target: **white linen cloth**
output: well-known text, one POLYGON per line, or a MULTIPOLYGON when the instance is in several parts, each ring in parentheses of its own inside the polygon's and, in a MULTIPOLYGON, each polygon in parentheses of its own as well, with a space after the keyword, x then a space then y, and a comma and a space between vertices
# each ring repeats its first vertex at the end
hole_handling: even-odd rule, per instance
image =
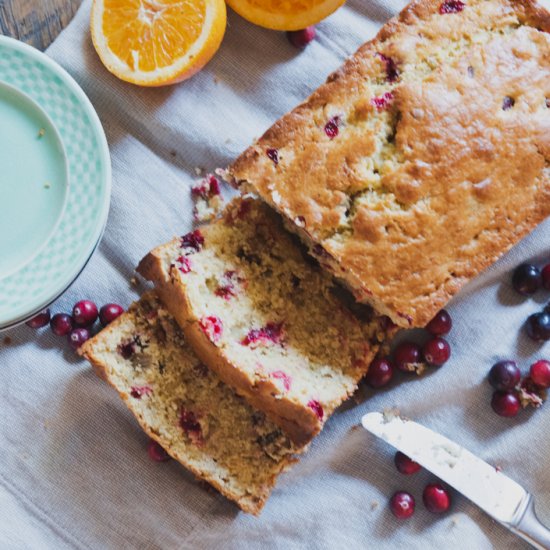
MULTIPOLYGON (((484 377, 495 360, 514 357, 525 372, 536 357, 550 357, 550 346, 531 343, 522 330, 523 321, 550 299, 550 293, 541 292, 531 299, 519 298, 510 287, 510 271, 524 259, 542 263, 550 260, 549 220, 487 272, 470 283, 449 306, 455 324, 450 339, 453 356, 445 366, 419 378, 413 376, 377 393, 368 391, 369 399, 335 414, 299 464, 281 478, 260 519, 249 516, 221 496, 205 492, 177 462, 153 463, 146 454, 146 439, 116 393, 94 375, 90 367, 47 329, 37 332, 24 326, 6 333, 14 341, 7 346, 0 335, 0 547, 11 549, 99 548, 103 549, 258 548, 354 549, 359 548, 447 549, 524 548, 528 547, 455 492, 451 512, 440 517, 429 514, 421 504, 422 488, 433 477, 425 471, 407 478, 394 470, 392 449, 355 427, 365 412, 397 406, 401 412, 449 436, 502 469, 536 495, 539 515, 550 525, 550 402, 536 412, 524 411, 515 419, 501 419, 490 410, 491 390, 484 377), (399 523, 388 510, 387 500, 398 488, 412 491, 418 501, 414 518, 399 523)), ((104 69, 93 50, 88 29, 91 1, 85 1, 75 19, 47 51, 79 81, 96 108, 107 133, 113 164, 112 204, 105 235, 97 252, 76 283, 51 310, 67 312, 78 299, 89 298, 100 304, 115 301, 127 306, 139 293, 129 282, 140 258, 151 248, 191 229, 192 219, 189 187, 196 178, 194 167, 224 167, 281 115, 305 98, 328 74, 405 4, 402 0, 353 0, 318 26, 318 38, 302 53, 289 46, 283 34, 253 26, 231 12, 222 48, 208 66, 191 80, 165 89, 141 89, 117 80, 104 69)))

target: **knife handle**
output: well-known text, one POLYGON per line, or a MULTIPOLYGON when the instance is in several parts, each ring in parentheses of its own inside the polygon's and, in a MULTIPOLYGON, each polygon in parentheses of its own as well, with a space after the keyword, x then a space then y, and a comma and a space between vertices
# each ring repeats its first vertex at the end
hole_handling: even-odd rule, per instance
POLYGON ((511 530, 530 544, 535 548, 539 550, 550 550, 550 531, 536 516, 533 497, 529 494, 522 509, 519 514, 518 518, 511 527, 511 530))

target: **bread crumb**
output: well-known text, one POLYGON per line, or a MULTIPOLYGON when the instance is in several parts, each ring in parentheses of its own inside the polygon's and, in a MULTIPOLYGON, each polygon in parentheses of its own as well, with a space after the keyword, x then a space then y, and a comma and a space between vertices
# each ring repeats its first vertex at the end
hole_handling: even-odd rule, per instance
POLYGON ((383 417, 384 423, 386 423, 390 422, 394 419, 400 417, 400 413, 398 409, 394 407, 395 408, 387 408, 383 410, 383 417))
POLYGON ((40 139, 45 135, 45 129, 43 128, 41 128, 38 132, 37 136, 39 140, 40 139))
POLYGON ((134 286, 138 286, 138 281, 136 277, 132 277, 130 280, 131 285, 134 286))
POLYGON ((458 514, 457 516, 456 514, 451 517, 451 528, 453 528, 457 526, 459 522, 458 518, 458 514))
POLYGON ((221 194, 220 187, 220 180, 213 174, 207 174, 204 178, 195 182, 191 189, 191 193, 195 201, 195 205, 193 210, 194 220, 200 223, 212 220, 220 213, 224 205, 224 200, 221 194))
POLYGON ((224 168, 215 168, 214 173, 225 181, 227 182, 231 182, 232 178, 232 177, 228 170, 224 168))
POLYGON ((376 510, 379 506, 379 505, 378 501, 373 501, 371 504, 371 510, 376 510))
POLYGON ((46 189, 50 189, 51 185, 49 182, 47 182, 44 184, 44 188, 46 189))
POLYGON ((358 388, 351 398, 356 405, 360 405, 361 404, 367 399, 368 395, 368 388, 366 384, 367 383, 361 382, 358 387, 358 388))

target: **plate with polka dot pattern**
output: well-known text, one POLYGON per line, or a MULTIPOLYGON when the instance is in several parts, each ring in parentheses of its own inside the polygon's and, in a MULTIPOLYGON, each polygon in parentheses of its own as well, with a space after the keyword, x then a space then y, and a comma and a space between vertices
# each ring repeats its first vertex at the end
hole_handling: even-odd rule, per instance
MULTIPOLYGON (((17 325, 48 306, 72 284, 84 268, 101 239, 109 209, 111 186, 111 167, 107 141, 99 119, 91 103, 74 79, 56 63, 40 51, 11 38, 0 36, 0 87, 6 91, 1 99, 14 98, 6 107, 14 112, 13 124, 18 124, 17 109, 20 102, 38 121, 41 112, 45 121, 29 141, 28 163, 20 163, 28 173, 40 165, 41 159, 31 147, 46 146, 51 125, 56 133, 54 148, 64 163, 63 172, 65 190, 55 200, 54 188, 46 173, 34 178, 36 186, 32 193, 26 191, 29 203, 21 199, 23 192, 14 193, 14 185, 21 185, 26 173, 19 179, 7 172, 13 183, 7 186, 8 177, 4 169, 4 187, 0 181, 0 203, 15 222, 0 224, 1 231, 0 242, 9 250, 20 251, 45 227, 52 229, 51 235, 37 240, 41 247, 35 254, 27 254, 28 260, 16 268, 0 273, 0 330, 17 325), (31 202, 34 209, 46 208, 49 202, 56 205, 58 216, 49 226, 28 215, 31 202), (28 234, 28 240, 21 240, 21 232, 28 234), (29 221, 21 222, 25 215, 29 221)), ((21 128, 5 124, 6 117, 0 127, 0 142, 9 145, 21 134, 21 128)))

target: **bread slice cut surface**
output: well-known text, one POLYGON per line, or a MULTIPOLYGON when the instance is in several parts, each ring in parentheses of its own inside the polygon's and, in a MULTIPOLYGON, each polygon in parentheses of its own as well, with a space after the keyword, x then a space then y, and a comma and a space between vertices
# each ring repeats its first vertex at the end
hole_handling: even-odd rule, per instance
POLYGON ((261 412, 254 409, 202 363, 186 342, 179 326, 160 302, 154 292, 148 292, 124 314, 81 347, 80 353, 90 361, 99 375, 116 389, 145 432, 197 477, 206 481, 246 512, 258 514, 264 505, 280 473, 294 462, 296 453, 302 452, 305 448, 295 446, 286 435, 261 412))
POLYGON ((288 432, 298 444, 304 443, 317 433, 333 410, 353 393, 383 341, 392 330, 392 322, 363 307, 361 313, 353 313, 336 294, 333 280, 312 262, 283 227, 279 217, 260 200, 244 198, 230 204, 223 219, 194 231, 154 250, 141 263, 137 271, 154 282, 161 298, 182 327, 189 341, 203 361, 256 407, 264 411, 288 432))

